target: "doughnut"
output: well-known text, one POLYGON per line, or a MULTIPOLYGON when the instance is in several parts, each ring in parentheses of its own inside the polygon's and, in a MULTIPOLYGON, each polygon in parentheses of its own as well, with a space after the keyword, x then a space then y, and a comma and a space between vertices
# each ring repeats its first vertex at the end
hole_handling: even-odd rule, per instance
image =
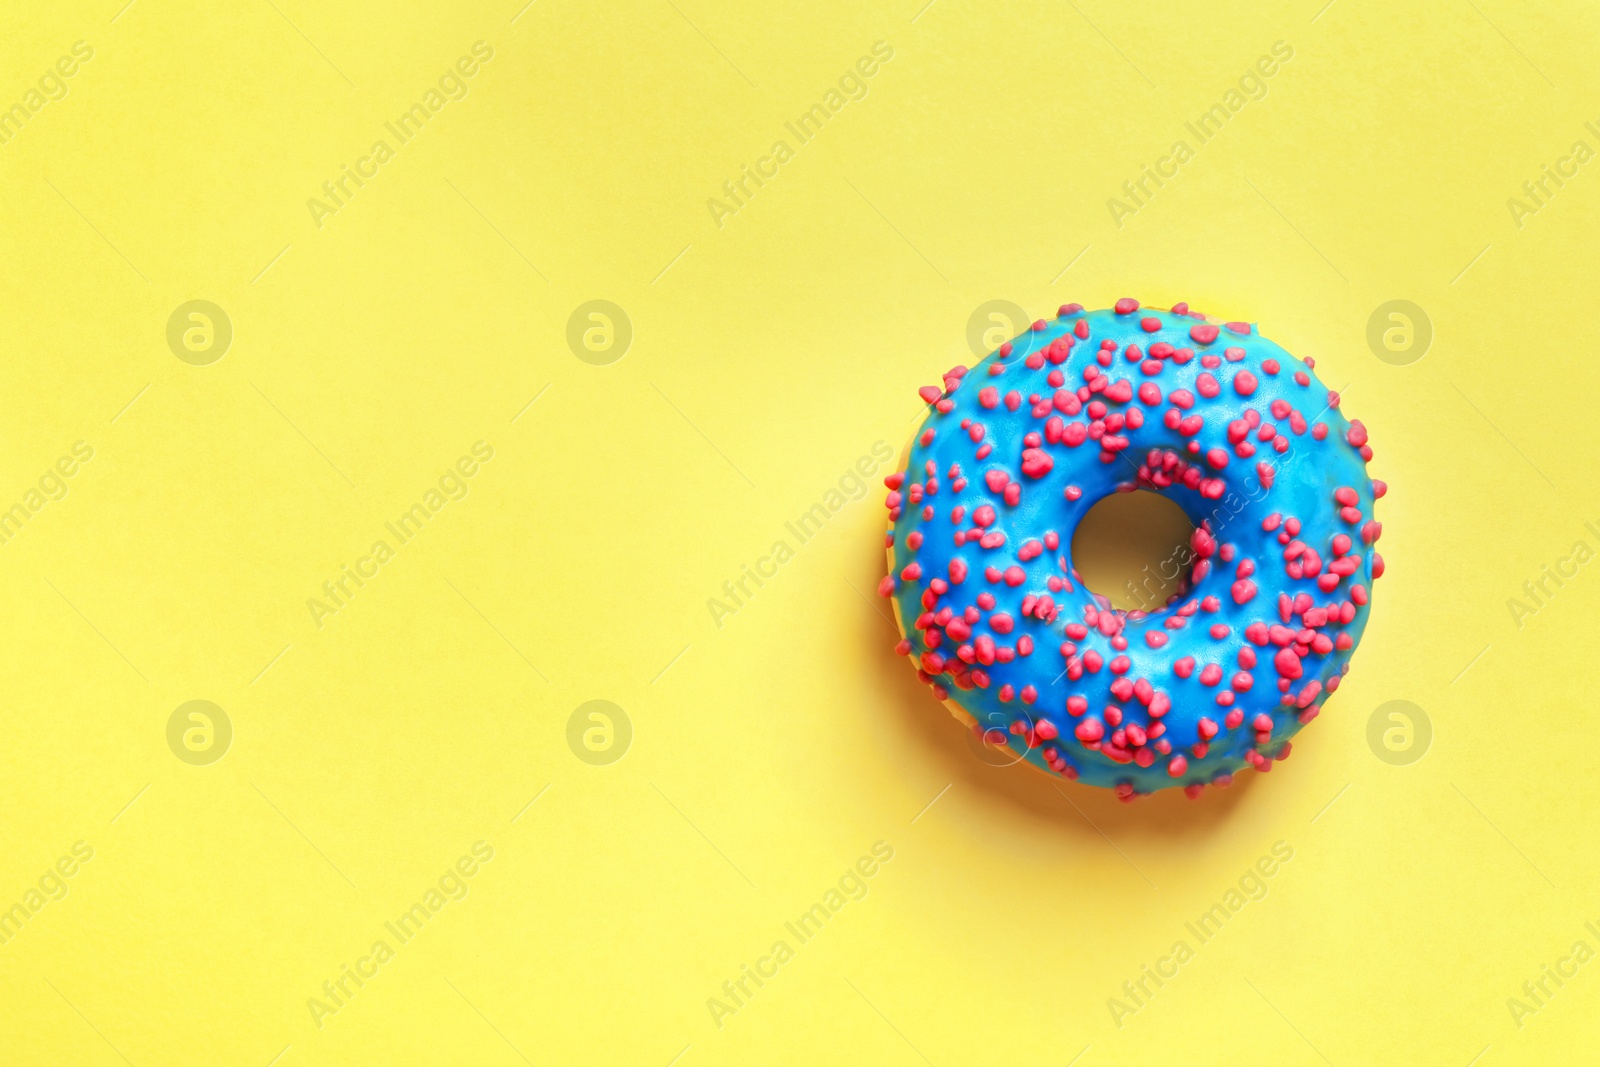
POLYGON ((888 570, 877 591, 891 601, 902 638, 897 648, 950 711, 988 745, 1005 746, 1046 773, 1113 791, 1125 801, 1177 786, 1192 799, 1249 767, 1264 773, 1290 753, 1290 740, 1339 686, 1367 622, 1371 582, 1383 573, 1374 503, 1387 488, 1366 474, 1372 452, 1364 425, 1341 414, 1340 397, 1315 378, 1312 359, 1297 360, 1245 322, 1221 322, 1179 305, 1151 310, 1126 297, 1105 311, 1064 304, 1053 322, 1041 320, 969 369, 959 365, 918 394, 929 407, 898 471, 886 478, 888 570), (1072 534, 1091 506, 1111 494, 1143 489, 1174 500, 1192 522, 1185 583, 1156 611, 1122 610, 1084 585, 1071 561, 1072 534))

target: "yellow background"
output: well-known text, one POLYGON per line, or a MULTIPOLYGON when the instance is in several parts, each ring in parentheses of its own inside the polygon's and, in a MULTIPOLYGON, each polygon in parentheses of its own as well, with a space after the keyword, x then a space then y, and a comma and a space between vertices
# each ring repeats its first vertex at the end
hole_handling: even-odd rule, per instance
POLYGON ((78 39, 95 54, 0 152, 6 223, 0 230, 0 506, 11 506, 79 439, 95 449, 69 486, 1 547, 0 907, 10 907, 79 839, 95 856, 0 951, 0 1062, 23 1064, 1008 1063, 1537 1064, 1595 1057, 1600 963, 1590 962, 1519 1028, 1505 1002, 1598 925, 1593 639, 1600 569, 1584 568, 1519 628, 1506 601, 1594 533, 1594 277, 1600 163, 1589 163, 1518 229, 1505 202, 1600 121, 1594 11, 1580 3, 1151 3, 715 3, 710 0, 419 4, 77 0, 7 8, 0 38, 0 101, 17 100, 78 39), (1373 433, 1388 568, 1350 678, 1278 770, 1192 803, 1174 792, 1131 806, 1026 770, 989 768, 897 657, 881 600, 881 488, 844 508, 720 629, 705 606, 879 440, 899 450, 922 408, 914 389, 961 361, 974 308, 1004 298, 1042 316, 1069 299, 1104 307, 1122 295, 1248 320, 1317 368, 1373 433), (1295 56, 1142 210, 1116 227, 1105 204, 1280 39, 1295 56), (495 57, 321 229, 305 204, 480 39, 495 57), (480 439, 495 458, 322 629, 305 606, 480 439), (495 858, 337 1013, 315 1024, 306 1004, 479 839, 495 858), (706 1005, 880 839, 895 858, 720 1029, 706 1005), (1295 857, 1140 1010, 1116 1026, 1107 1005, 1280 840, 1295 857), (1381 362, 1365 343, 1368 315, 1390 299, 1414 300, 1433 322, 1432 350, 1406 367, 1381 362), (1410 766, 1384 763, 1366 743, 1368 716, 1388 700, 1414 701, 1433 723, 1432 749, 1410 766), (221 305, 235 334, 221 361, 192 367, 167 348, 167 317, 191 298, 221 305), (591 366, 567 347, 567 318, 591 298, 624 307, 635 336, 621 361, 591 366), (197 698, 225 708, 235 736, 220 762, 191 767, 165 741, 172 710, 197 698), (592 698, 621 706, 634 734, 620 762, 589 766, 567 746, 568 717, 592 698), (880 39, 895 55, 808 145, 784 130, 880 39), (720 229, 705 202, 782 137, 796 156, 720 229))

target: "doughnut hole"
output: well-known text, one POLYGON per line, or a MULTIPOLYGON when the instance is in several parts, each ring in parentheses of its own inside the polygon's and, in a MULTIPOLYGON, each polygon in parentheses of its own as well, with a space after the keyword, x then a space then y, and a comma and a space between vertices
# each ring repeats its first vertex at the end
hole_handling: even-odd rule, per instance
POLYGON ((1186 587, 1193 560, 1190 539, 1195 527, 1179 505, 1159 493, 1137 490, 1114 493, 1093 504, 1072 536, 1071 560, 1089 591, 1108 598, 1115 608, 1153 613, 1165 607, 1169 598, 1186 587))

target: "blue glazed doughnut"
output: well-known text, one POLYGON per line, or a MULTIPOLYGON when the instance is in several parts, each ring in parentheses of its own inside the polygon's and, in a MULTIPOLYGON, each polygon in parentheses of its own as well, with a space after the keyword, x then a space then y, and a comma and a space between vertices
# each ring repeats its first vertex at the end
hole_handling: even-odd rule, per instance
POLYGON ((1386 490, 1365 471, 1372 454, 1364 426, 1339 412, 1339 398, 1314 377, 1312 359, 1298 360, 1242 322, 1217 323, 1180 304, 1161 312, 1124 298, 1114 309, 1090 312, 1072 303, 977 363, 919 391, 929 410, 889 487, 888 571, 878 592, 892 600, 903 638, 898 648, 951 711, 989 744, 1005 745, 1047 773, 1116 791, 1123 800, 1176 786, 1192 797, 1250 767, 1263 771, 1289 754, 1290 740, 1338 687, 1368 619, 1370 582, 1383 573, 1373 504, 1386 490), (1084 586, 1071 562, 1072 534, 1087 511, 1107 494, 1147 489, 1175 500, 1194 524, 1187 585, 1154 612, 1122 611, 1084 586))

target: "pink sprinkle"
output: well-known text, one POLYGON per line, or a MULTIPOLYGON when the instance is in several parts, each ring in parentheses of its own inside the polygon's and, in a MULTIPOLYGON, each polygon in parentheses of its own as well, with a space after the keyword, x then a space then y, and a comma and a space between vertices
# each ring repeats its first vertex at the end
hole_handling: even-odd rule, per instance
POLYGON ((1026 449, 1022 454, 1021 465, 1022 472, 1028 477, 1037 479, 1048 473, 1053 467, 1053 459, 1048 453, 1036 448, 1026 449))
POLYGON ((1234 376, 1233 383, 1235 391, 1242 396, 1252 395, 1258 386, 1258 381, 1252 373, 1246 370, 1241 370, 1234 376))
POLYGON ((1303 672, 1299 656, 1295 653, 1292 647, 1286 647, 1279 650, 1274 658, 1274 666, 1281 677, 1285 679, 1298 679, 1303 672))

